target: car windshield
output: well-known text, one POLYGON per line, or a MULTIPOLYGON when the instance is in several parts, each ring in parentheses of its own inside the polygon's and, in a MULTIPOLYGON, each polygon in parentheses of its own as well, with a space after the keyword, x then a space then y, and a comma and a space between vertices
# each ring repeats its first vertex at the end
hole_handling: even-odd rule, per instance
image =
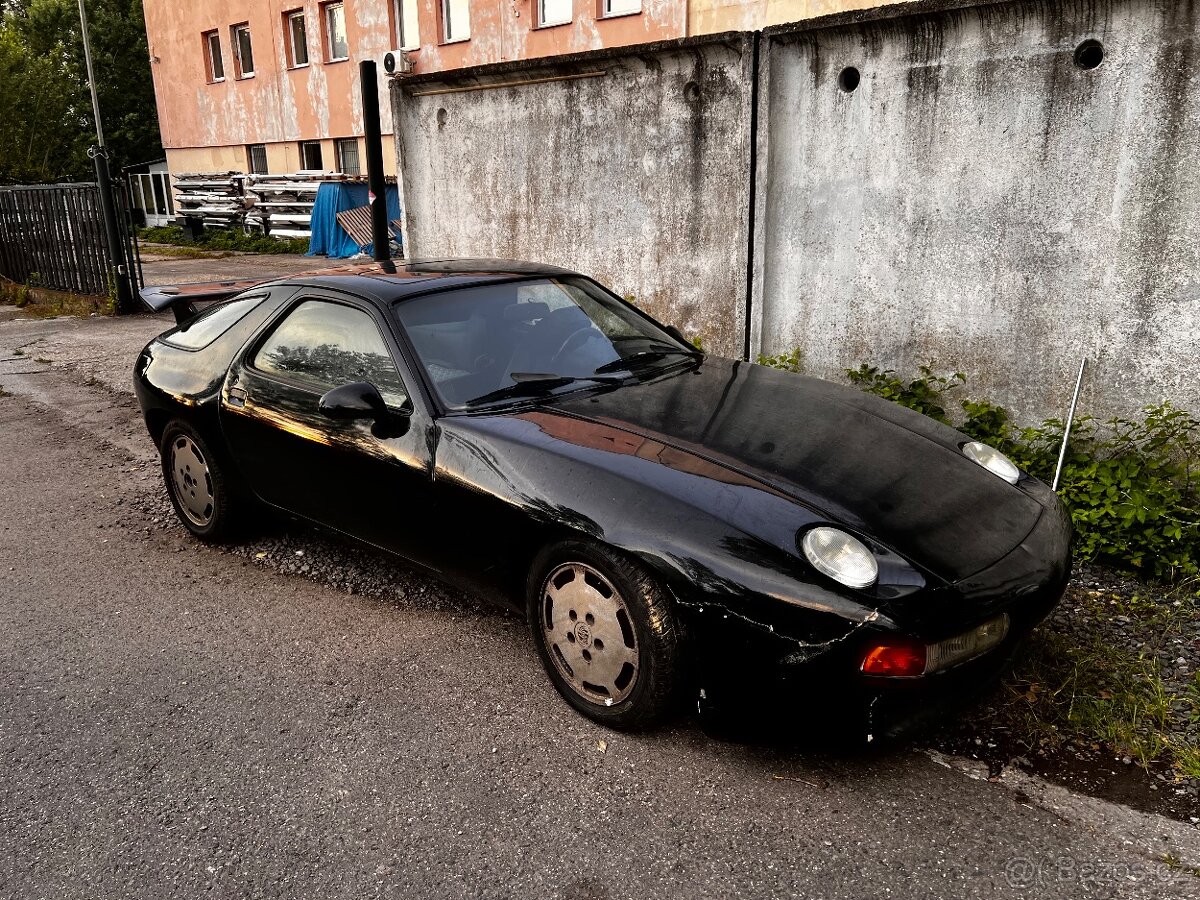
POLYGON ((587 279, 566 277, 504 282, 403 300, 393 307, 440 399, 450 409, 464 409, 584 385, 596 385, 620 379, 620 374, 674 363, 697 352, 587 279))

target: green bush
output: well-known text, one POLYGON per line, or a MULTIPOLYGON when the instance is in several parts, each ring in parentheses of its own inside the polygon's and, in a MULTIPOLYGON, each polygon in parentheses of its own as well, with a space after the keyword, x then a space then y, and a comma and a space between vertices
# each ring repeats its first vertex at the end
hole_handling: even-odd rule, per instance
POLYGON ((235 251, 268 254, 307 254, 309 243, 307 239, 276 238, 257 234, 249 234, 234 230, 208 229, 203 232, 199 240, 193 241, 189 239, 182 228, 177 226, 142 228, 138 233, 139 239, 145 242, 184 246, 216 251, 235 251))
POLYGON ((864 390, 917 411, 946 424, 951 424, 946 409, 941 405, 943 394, 966 383, 962 372, 947 376, 934 374, 932 364, 919 366, 920 376, 906 383, 892 370, 881 370, 863 363, 857 370, 845 370, 850 381, 864 390))
MULTIPOLYGON (((1074 421, 1058 492, 1070 511, 1076 532, 1075 552, 1082 559, 1103 561, 1168 579, 1200 573, 1200 489, 1195 472, 1200 461, 1200 420, 1166 402, 1146 407, 1140 419, 1113 418, 1103 423, 1085 415, 1074 421)), ((985 400, 959 400, 962 414, 955 423, 947 412, 945 394, 966 384, 963 374, 937 375, 931 365, 920 366, 920 375, 910 382, 866 364, 846 372, 859 387, 954 426, 971 438, 995 446, 1030 474, 1050 483, 1056 467, 1066 425, 1053 418, 1036 427, 1018 428, 1005 408, 985 400)))
POLYGON ((773 356, 769 356, 759 353, 756 359, 757 364, 795 373, 803 373, 803 352, 799 347, 792 350, 773 356))

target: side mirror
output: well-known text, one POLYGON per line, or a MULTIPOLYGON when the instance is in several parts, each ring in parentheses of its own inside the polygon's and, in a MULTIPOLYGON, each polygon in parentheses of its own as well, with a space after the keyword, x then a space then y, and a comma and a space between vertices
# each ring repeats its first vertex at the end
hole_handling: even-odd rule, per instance
POLYGON ((389 411, 385 402, 378 389, 370 382, 355 382, 332 389, 320 398, 318 409, 331 418, 344 420, 367 419, 379 421, 389 416, 389 411))

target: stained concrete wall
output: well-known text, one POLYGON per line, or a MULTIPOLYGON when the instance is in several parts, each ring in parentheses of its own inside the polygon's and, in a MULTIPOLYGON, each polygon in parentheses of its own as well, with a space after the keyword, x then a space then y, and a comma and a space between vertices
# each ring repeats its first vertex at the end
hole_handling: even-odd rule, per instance
POLYGON ((425 76, 393 83, 407 249, 410 256, 491 256, 519 258, 577 268, 692 334, 702 334, 718 352, 740 355, 744 338, 749 194, 751 55, 748 36, 733 35, 628 51, 606 51, 562 58, 541 66, 530 63, 489 66, 451 75, 425 76))
POLYGON ((1083 409, 1098 415, 1126 412, 1166 397, 1200 412, 1200 140, 1200 83, 1195 66, 1200 35, 1200 0, 919 0, 768 29, 760 39, 756 139, 751 142, 752 36, 745 33, 576 57, 550 65, 525 62, 392 84, 410 249, 415 255, 513 256, 579 267, 728 355, 739 355, 747 336, 753 353, 803 348, 809 372, 834 378, 863 361, 908 372, 926 360, 970 375, 972 393, 1002 401, 1026 420, 1063 413, 1081 356, 1092 361, 1083 409), (1085 39, 1102 42, 1104 60, 1092 71, 1076 67, 1073 54, 1085 39), (851 65, 862 77, 852 93, 840 89, 837 76, 851 65), (519 81, 540 82, 483 90, 469 88, 519 81), (600 71, 600 77, 544 81, 600 71))
POLYGON ((763 41, 752 346, 771 352, 800 345, 815 374, 832 375, 863 360, 907 370, 928 359, 972 375, 977 393, 994 396, 1030 418, 1063 412, 1082 355, 1092 362, 1083 408, 1106 415, 1166 397, 1200 410, 1200 84, 1196 67, 1200 30, 1200 3, 1183 0, 1091 0, 1084 2, 1014 2, 826 27, 768 31, 763 41), (1075 66, 1072 54, 1088 38, 1103 42, 1104 62, 1089 72, 1075 66), (860 69, 861 85, 850 94, 838 89, 838 75, 846 65, 860 69))

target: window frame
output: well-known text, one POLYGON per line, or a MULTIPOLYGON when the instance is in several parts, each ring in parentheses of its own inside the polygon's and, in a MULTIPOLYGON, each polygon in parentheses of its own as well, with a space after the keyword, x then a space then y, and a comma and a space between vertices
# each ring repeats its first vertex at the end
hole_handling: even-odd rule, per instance
POLYGON ((262 303, 268 299, 269 292, 256 292, 252 291, 219 301, 199 311, 196 316, 161 336, 160 340, 179 350, 196 353, 205 350, 224 336, 253 312, 261 307, 262 303), (254 305, 248 306, 217 332, 202 342, 191 344, 178 340, 178 335, 185 334, 188 330, 214 316, 220 315, 221 311, 233 308, 237 302, 256 300, 254 305))
POLYGON ((462 37, 453 36, 451 27, 452 21, 452 11, 455 0, 439 0, 438 6, 439 14, 439 43, 444 44, 450 44, 463 42, 471 40, 470 5, 470 0, 461 0, 462 6, 466 13, 466 35, 462 37))
POLYGON ((394 37, 396 48, 407 51, 414 51, 419 49, 421 45, 419 22, 420 17, 418 0, 394 0, 393 7, 393 12, 395 24, 394 37), (406 18, 405 13, 405 8, 410 8, 413 14, 411 23, 413 34, 406 42, 406 35, 408 31, 405 27, 406 18))
POLYGON ((312 61, 308 43, 307 24, 306 14, 303 7, 283 12, 285 39, 289 69, 299 69, 308 67, 312 61), (297 45, 294 24, 297 20, 302 24, 304 40, 302 46, 304 58, 303 62, 298 61, 297 45))
POLYGON ((235 65, 235 80, 242 80, 254 78, 256 70, 253 54, 253 40, 249 22, 243 22, 230 26, 231 41, 235 65), (251 69, 247 71, 244 64, 240 36, 244 31, 250 51, 250 57, 251 69))
POLYGON ((643 5, 642 0, 638 0, 638 5, 636 9, 623 10, 617 11, 612 10, 613 0, 599 0, 599 18, 604 19, 617 18, 621 17, 641 14, 643 11, 643 5))
POLYGON ((415 408, 413 377, 408 373, 399 342, 394 334, 389 336, 390 325, 374 306, 348 296, 332 296, 303 290, 282 306, 259 333, 241 356, 241 365, 250 370, 257 376, 316 397, 344 385, 334 385, 323 390, 315 387, 311 383, 283 372, 265 370, 256 364, 257 357, 270 339, 305 302, 316 302, 345 307, 361 313, 374 325, 387 355, 396 371, 397 378, 405 392, 405 402, 397 406, 384 400, 390 410, 399 411, 406 407, 415 408))
POLYGON ((322 28, 324 39, 324 60, 326 64, 344 62, 350 60, 350 45, 346 13, 344 0, 329 0, 331 1, 321 4, 322 28), (331 23, 331 17, 334 11, 341 9, 342 29, 345 34, 346 56, 334 56, 334 35, 331 23))
MULTIPOLYGON (((548 28, 571 24, 573 21, 573 4, 572 0, 566 0, 568 14, 566 19, 552 20, 545 19, 545 8, 547 0, 536 0, 536 29, 548 28)), ((609 0, 601 0, 602 3, 607 3, 609 0)))
POLYGON ((212 29, 202 33, 202 39, 204 50, 207 82, 211 84, 223 83, 226 79, 220 36, 220 29, 212 29), (214 39, 216 43, 216 56, 213 55, 213 43, 214 39), (220 75, 215 74, 218 65, 220 69, 220 75))
POLYGON ((300 154, 300 169, 304 171, 325 171, 323 156, 323 148, 321 140, 302 140, 298 142, 300 154), (321 155, 320 165, 314 169, 306 165, 305 150, 305 146, 314 146, 318 147, 318 151, 321 155))
POLYGON ((362 159, 361 148, 357 137, 350 137, 346 138, 338 138, 334 140, 334 144, 335 154, 338 171, 342 174, 357 176, 362 175, 362 159), (343 146, 351 143, 354 145, 355 165, 355 172, 348 171, 344 163, 343 150, 343 146))
POLYGON ((261 175, 269 174, 269 159, 267 155, 266 147, 266 143, 246 144, 247 158, 247 166, 248 174, 261 175), (258 171, 255 167, 254 150, 261 148, 263 165, 262 170, 258 171))

